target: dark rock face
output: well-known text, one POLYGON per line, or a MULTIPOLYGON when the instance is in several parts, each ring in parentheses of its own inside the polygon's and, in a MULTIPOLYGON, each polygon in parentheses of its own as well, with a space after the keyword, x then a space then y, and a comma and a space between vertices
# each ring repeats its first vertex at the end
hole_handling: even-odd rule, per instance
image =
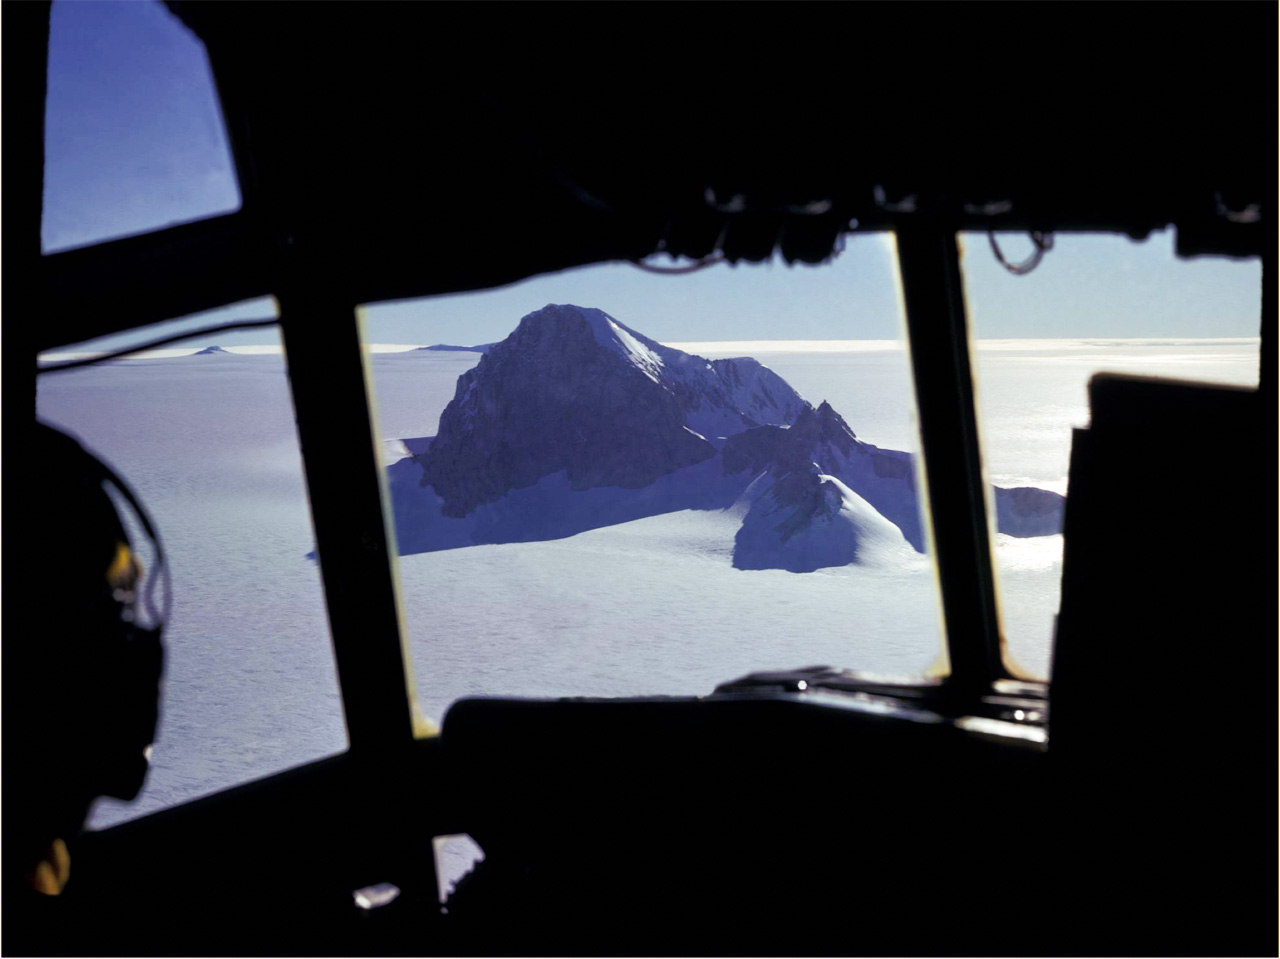
MULTIPOLYGON (((848 456, 857 442, 856 437, 832 407, 824 401, 817 409, 807 405, 789 428, 763 425, 727 439, 722 451, 722 460, 727 476, 750 470, 752 474, 767 472, 772 484, 764 500, 757 501, 752 510, 764 509, 780 545, 817 524, 829 523, 841 509, 840 496, 822 474, 836 472, 824 466, 822 459, 830 460, 832 450, 838 456, 848 456)), ((735 552, 735 565, 739 568, 769 568, 777 559, 761 548, 746 548, 746 539, 760 540, 759 531, 744 523, 735 552)), ((851 538, 846 552, 855 548, 851 538)))
POLYGON ((791 512, 785 514, 775 528, 783 544, 818 521, 832 519, 841 507, 841 500, 828 482, 824 482, 816 470, 789 472, 776 481, 771 490, 772 497, 778 506, 787 506, 795 508, 791 512))
MULTIPOLYGON (((733 475, 747 470, 758 473, 771 467, 775 464, 792 464, 798 451, 796 445, 790 441, 789 430, 779 427, 765 426, 751 429, 727 439, 722 449, 722 459, 726 475, 733 475)), ((782 465, 783 472, 787 471, 787 465, 782 465)))
POLYGON ((715 456, 718 447, 708 438, 741 431, 760 422, 780 422, 800 411, 804 402, 778 377, 753 360, 708 361, 664 347, 631 331, 598 310, 552 305, 526 316, 508 339, 489 348, 477 366, 459 378, 456 394, 441 416, 439 433, 420 461, 424 470, 423 485, 432 485, 444 501, 444 515, 460 517, 514 489, 529 487, 544 477, 564 470, 574 490, 612 486, 633 489, 647 486, 661 476, 715 456))
POLYGON ((726 474, 735 474, 747 469, 758 472, 771 467, 779 476, 789 473, 815 471, 824 467, 820 459, 824 445, 828 445, 846 456, 857 442, 854 434, 829 404, 824 401, 816 410, 807 404, 789 428, 770 426, 757 427, 727 438, 722 453, 726 474))
POLYGON ((896 451, 883 451, 878 449, 869 454, 873 470, 876 476, 883 479, 904 480, 914 491, 915 485, 915 473, 913 463, 910 455, 896 451))
POLYGON ((1017 537, 1033 537, 1061 533, 1065 506, 1065 497, 1053 491, 1030 487, 1002 488, 996 487, 997 526, 999 531, 1017 537))
POLYGON ((815 519, 830 518, 839 507, 823 484, 821 474, 839 475, 839 460, 849 455, 859 444, 853 432, 831 406, 825 401, 816 409, 807 405, 789 428, 770 426, 758 427, 729 438, 722 449, 722 460, 726 474, 730 475, 749 470, 753 473, 768 471, 774 481, 771 492, 774 500, 780 505, 796 507, 777 529, 784 543, 794 534, 808 527, 815 519))
POLYGON ((796 573, 804 573, 831 566, 842 566, 857 561, 859 540, 855 523, 840 522, 842 498, 832 479, 822 480, 815 474, 792 473, 781 479, 766 493, 754 501, 735 536, 732 566, 745 570, 781 569, 796 573))
POLYGON ((699 357, 691 357, 699 363, 705 363, 706 372, 685 385, 686 406, 692 414, 700 405, 703 398, 708 407, 738 411, 742 429, 767 424, 792 423, 809 406, 785 381, 753 358, 743 357, 704 361, 699 357))
POLYGON ((434 345, 416 348, 420 351, 461 352, 467 352, 486 353, 494 344, 482 344, 474 346, 465 346, 445 344, 434 345))

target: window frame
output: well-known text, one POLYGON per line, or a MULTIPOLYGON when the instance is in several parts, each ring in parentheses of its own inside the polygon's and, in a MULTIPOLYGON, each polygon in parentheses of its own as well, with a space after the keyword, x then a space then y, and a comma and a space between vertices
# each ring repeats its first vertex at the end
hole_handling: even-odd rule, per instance
MULTIPOLYGON (((261 296, 275 296, 281 305, 280 319, 351 749, 360 751, 396 748, 428 730, 417 713, 400 607, 390 506, 378 457, 367 369, 358 334, 357 305, 371 297, 351 293, 342 268, 306 234, 306 222, 265 192, 256 175, 244 104, 253 92, 238 88, 232 71, 220 75, 217 51, 209 51, 217 95, 231 147, 242 207, 234 213, 66 251, 40 254, 38 191, 14 190, 23 199, 12 215, 25 224, 25 244, 9 261, 30 265, 11 287, 12 303, 47 322, 27 326, 28 355, 261 296)), ((937 686, 961 708, 1013 680, 1003 659, 963 287, 956 238, 964 229, 1017 228, 1024 221, 1006 212, 989 214, 934 197, 910 202, 869 204, 857 232, 893 230, 899 242, 899 271, 921 434, 925 494, 922 512, 931 534, 944 614, 949 675, 937 686)), ((44 49, 35 59, 40 81, 24 92, 13 126, 22 126, 18 159, 25 181, 35 183, 43 151, 42 125, 48 50, 48 4, 19 5, 20 29, 44 49)), ((1261 391, 1274 391, 1274 250, 1264 249, 1261 391)), ((1207 231, 1200 243, 1227 243, 1219 233, 1207 231)), ((1143 224, 1163 214, 1143 209, 1143 224)), ((1099 223, 1081 223, 1076 229, 1108 229, 1099 223)), ((1129 209, 1130 230, 1142 227, 1129 209)), ((1250 244, 1252 233, 1231 242, 1250 244)))
MULTIPOLYGON (((241 212, 139 237, 125 238, 41 257, 47 288, 67 290, 57 303, 59 317, 90 316, 73 334, 78 340, 127 328, 123 315, 86 308, 127 289, 141 290, 159 258, 170 280, 145 297, 132 318, 173 312, 175 304, 208 308, 253 296, 274 295, 280 303, 279 327, 284 345, 350 746, 359 751, 394 749, 432 731, 418 711, 401 610, 389 499, 378 458, 368 370, 359 332, 357 309, 323 261, 286 246, 284 254, 244 272, 233 267, 251 262, 264 244, 241 212), (232 267, 215 276, 209 263, 232 267)), ((947 673, 934 693, 960 708, 988 694, 998 681, 1012 679, 1002 657, 962 282, 955 231, 945 224, 917 220, 895 230, 908 341, 921 434, 924 493, 921 512, 929 528, 942 602, 947 673)))

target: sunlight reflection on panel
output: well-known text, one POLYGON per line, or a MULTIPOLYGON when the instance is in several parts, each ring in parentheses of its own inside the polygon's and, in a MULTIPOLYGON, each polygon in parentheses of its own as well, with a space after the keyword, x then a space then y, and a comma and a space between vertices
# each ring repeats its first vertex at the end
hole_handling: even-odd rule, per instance
POLYGON ((468 834, 449 834, 433 837, 433 846, 436 865, 437 885, 440 903, 445 903, 456 887, 458 882, 486 857, 480 846, 468 834))
POLYGON ((392 883, 379 883, 356 890, 352 893, 354 904, 362 910, 373 910, 389 904, 399 897, 400 889, 392 883))

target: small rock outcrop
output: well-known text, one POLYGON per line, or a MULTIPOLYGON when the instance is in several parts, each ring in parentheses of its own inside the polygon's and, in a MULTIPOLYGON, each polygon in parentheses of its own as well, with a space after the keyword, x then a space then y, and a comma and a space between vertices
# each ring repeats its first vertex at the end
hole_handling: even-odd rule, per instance
POLYGON ((1017 537, 1035 537, 1060 533, 1063 525, 1065 498, 1056 492, 1034 487, 997 488, 996 492, 997 531, 1017 537))
POLYGON ((472 352, 484 354, 495 344, 490 343, 473 346, 465 346, 445 344, 439 344, 422 347, 418 347, 416 351, 459 352, 472 352))

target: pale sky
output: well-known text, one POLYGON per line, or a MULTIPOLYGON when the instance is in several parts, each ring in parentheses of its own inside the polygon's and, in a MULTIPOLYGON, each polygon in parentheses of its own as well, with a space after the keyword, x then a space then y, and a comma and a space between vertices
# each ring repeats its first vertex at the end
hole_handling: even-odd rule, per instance
MULTIPOLYGON (((52 8, 43 243, 48 252, 237 209, 240 200, 203 46, 156 0, 55 1, 52 8)), ((472 345, 504 338, 524 315, 551 302, 599 307, 640 332, 661 341, 892 339, 902 334, 891 237, 856 235, 834 262, 816 267, 780 263, 720 265, 687 276, 654 276, 626 264, 603 264, 532 279, 497 290, 371 306, 366 313, 369 342, 472 345)), ((1010 276, 994 259, 984 234, 965 237, 965 276, 973 329, 981 338, 1162 337, 1256 337, 1259 329, 1260 266, 1258 262, 1214 258, 1176 259, 1171 229, 1139 244, 1119 235, 1061 235, 1038 269, 1027 276, 1010 276)), ((235 306, 196 318, 195 326, 233 318, 271 316, 268 301, 235 306)), ((191 347, 279 342, 269 330, 194 339, 191 347)), ((128 336, 95 342, 96 349, 139 342, 171 331, 153 326, 128 336)), ((1026 237, 1000 236, 1009 260, 1022 259, 1031 248, 1026 237)))

